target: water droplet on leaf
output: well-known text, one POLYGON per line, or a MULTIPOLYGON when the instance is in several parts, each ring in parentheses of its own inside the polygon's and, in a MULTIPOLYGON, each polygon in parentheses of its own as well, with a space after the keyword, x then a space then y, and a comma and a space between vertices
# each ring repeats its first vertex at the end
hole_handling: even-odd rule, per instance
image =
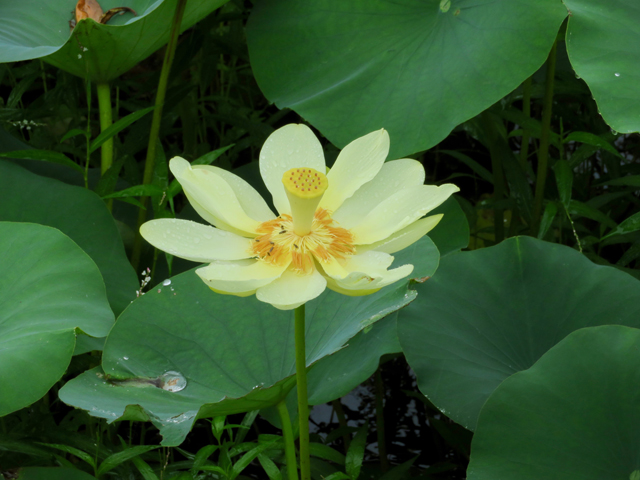
POLYGON ((168 371, 159 378, 161 381, 161 389, 171 392, 178 392, 182 390, 187 387, 187 382, 184 376, 178 372, 174 371, 168 371))

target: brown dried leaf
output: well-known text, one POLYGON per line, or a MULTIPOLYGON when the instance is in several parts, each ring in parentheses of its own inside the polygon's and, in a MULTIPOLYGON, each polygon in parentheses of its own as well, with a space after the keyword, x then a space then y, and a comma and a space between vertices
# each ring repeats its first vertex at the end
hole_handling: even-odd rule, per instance
POLYGON ((81 19, 90 18, 97 22, 100 22, 103 16, 103 11, 99 3, 95 0, 78 0, 76 7, 75 14, 76 18, 76 22, 80 21, 81 19))
POLYGON ((109 10, 101 16, 100 23, 105 24, 115 15, 119 13, 122 14, 126 11, 130 12, 131 13, 135 16, 137 16, 136 12, 131 8, 127 7, 116 7, 118 8, 113 8, 109 10))

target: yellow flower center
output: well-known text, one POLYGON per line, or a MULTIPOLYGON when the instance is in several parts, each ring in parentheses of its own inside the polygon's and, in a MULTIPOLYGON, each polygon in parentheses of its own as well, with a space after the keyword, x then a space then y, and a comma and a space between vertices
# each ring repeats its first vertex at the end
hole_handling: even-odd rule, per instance
POLYGON ((297 273, 308 274, 313 272, 314 258, 321 263, 327 263, 334 259, 342 259, 356 252, 353 243, 353 235, 346 229, 338 226, 325 209, 318 209, 314 214, 310 232, 306 235, 301 236, 294 233, 294 223, 291 216, 284 214, 277 218, 260 224, 257 231, 262 234, 255 238, 251 248, 252 253, 262 260, 275 265, 281 265, 290 259, 293 270, 297 273))
POLYGON ((314 271, 314 259, 322 263, 327 263, 335 259, 342 259, 354 253, 353 236, 348 230, 338 226, 327 210, 316 208, 328 186, 328 180, 324 174, 309 168, 293 168, 284 173, 282 180, 291 206, 292 215, 283 214, 276 219, 261 223, 257 229, 260 234, 251 245, 251 251, 256 257, 274 265, 280 265, 291 260, 292 269, 298 273, 308 274, 314 271))

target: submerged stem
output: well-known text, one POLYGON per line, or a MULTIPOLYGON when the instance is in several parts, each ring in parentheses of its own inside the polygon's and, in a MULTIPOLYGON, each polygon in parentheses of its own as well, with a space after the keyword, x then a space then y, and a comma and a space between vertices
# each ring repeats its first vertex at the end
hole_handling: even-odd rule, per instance
MULTIPOLYGON (((143 177, 143 184, 150 184, 152 180, 155 167, 156 151, 156 147, 160 129, 164 104, 167 88, 169 75, 174 58, 179 35, 180 31, 180 27, 186 6, 187 0, 178 0, 173 18, 169 41, 167 45, 157 91, 153 116, 149 137, 143 177)), ((142 245, 142 238, 139 232, 139 228, 146 219, 146 208, 148 197, 143 197, 139 200, 145 208, 141 208, 139 211, 131 262, 135 269, 138 270, 142 245)))
POLYGON ((339 425, 344 431, 343 436, 345 454, 348 450, 350 445, 350 437, 346 430, 347 422, 345 414, 340 399, 338 399, 331 402, 337 417, 339 425))
POLYGON ((299 429, 300 471, 302 480, 311 480, 310 469, 309 430, 309 413, 307 393, 306 359, 305 336, 305 305, 303 304, 295 309, 295 350, 298 405, 299 429))
POLYGON ((389 463, 387 453, 385 438, 384 407, 384 398, 385 390, 381 372, 381 366, 379 366, 375 374, 375 389, 376 421, 377 437, 381 471, 386 473, 389 469, 389 463))
POLYGON ((286 405, 286 401, 284 400, 277 404, 277 408, 281 421, 283 434, 287 467, 288 479, 291 480, 298 480, 297 462, 296 457, 295 447, 291 422, 288 410, 286 405))

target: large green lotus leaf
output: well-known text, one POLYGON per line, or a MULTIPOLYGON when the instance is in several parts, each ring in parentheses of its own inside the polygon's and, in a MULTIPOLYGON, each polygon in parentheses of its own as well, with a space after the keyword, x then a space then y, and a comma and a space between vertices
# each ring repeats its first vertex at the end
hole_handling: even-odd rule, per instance
POLYGON ((342 147, 354 139, 382 127, 391 133, 391 159, 427 149, 443 139, 459 124, 473 117, 513 90, 544 63, 567 11, 559 0, 359 0, 355 1, 321 0, 302 2, 295 0, 264 0, 256 3, 247 26, 247 36, 253 72, 264 94, 281 108, 291 107, 316 127, 335 145, 342 147))
POLYGON ((349 341, 345 348, 319 361, 310 371, 308 375, 308 396, 310 405, 317 405, 329 402, 345 395, 367 379, 375 372, 378 367, 380 358, 385 354, 396 353, 402 351, 398 339, 396 329, 397 313, 386 317, 369 328, 362 331, 349 341))
POLYGON ((114 318, 107 301, 104 284, 95 263, 68 237, 54 228, 26 223, 0 222, 0 333, 0 384, 4 386, 0 391, 0 417, 28 405, 42 397, 63 374, 68 366, 74 349, 76 327, 91 336, 106 336, 113 323, 114 318))
POLYGON ((569 335, 539 359, 532 367, 505 380, 490 397, 482 410, 472 445, 471 461, 467 472, 469 480, 634 480, 640 477, 640 389, 640 330, 621 326, 603 326, 581 329, 569 335))
POLYGON ((57 228, 67 235, 83 249, 97 264, 103 276, 111 306, 117 316, 135 297, 135 293, 139 286, 136 274, 127 259, 122 241, 112 217, 101 199, 93 192, 83 188, 68 185, 56 180, 39 176, 9 162, 0 161, 0 190, 3 196, 3 207, 0 211, 0 221, 30 222, 46 225, 57 228))
MULTIPOLYGON (((104 26, 91 20, 81 20, 70 35, 69 22, 74 15, 76 0, 22 0, 4 3, 0 21, 0 62, 9 62, 43 57, 48 62, 75 75, 87 77, 96 82, 106 82, 122 74, 150 55, 168 41, 173 16, 178 0, 99 0, 104 12, 111 8, 124 6, 132 8, 139 14, 135 17, 129 13, 117 16, 104 26)), ((188 0, 180 30, 185 30, 228 1, 226 0, 188 0)))
MULTIPOLYGON (((273 405, 285 397, 295 383, 294 337, 293 312, 278 310, 251 297, 242 298, 212 293, 192 270, 162 283, 131 304, 118 319, 107 340, 103 355, 103 370, 109 377, 98 377, 101 372, 90 371, 67 383, 60 392, 60 398, 68 404, 88 410, 90 414, 111 420, 130 418, 149 418, 161 431, 165 445, 177 445, 185 438, 197 416, 210 416, 258 409, 273 405), (169 391, 162 388, 176 389, 169 378, 162 375, 175 375, 173 383, 186 381, 186 388, 176 391, 169 391)), ((406 283, 390 286, 372 295, 361 297, 349 297, 327 291, 317 299, 307 304, 307 365, 312 364, 338 350, 359 331, 404 306, 415 298, 415 291, 409 290, 406 283)))
POLYGON ((75 468, 45 467, 27 467, 19 470, 18 480, 95 480, 95 477, 75 468))
POLYGON ((612 267, 596 265, 571 248, 526 237, 516 237, 489 248, 444 257, 435 276, 417 287, 418 299, 399 313, 398 336, 407 360, 416 373, 420 390, 444 413, 466 428, 474 429, 480 409, 488 397, 503 380, 516 372, 529 368, 548 350, 574 330, 584 327, 611 324, 640 326, 640 281, 612 267))
POLYGON ((568 56, 576 73, 584 79, 594 95, 599 111, 605 120, 614 130, 626 133, 640 131, 640 92, 637 85, 640 80, 640 51, 637 47, 640 42, 640 31, 637 27, 640 22, 640 3, 634 0, 612 0, 604 2, 599 0, 563 0, 571 14, 568 22, 566 38, 568 56))

